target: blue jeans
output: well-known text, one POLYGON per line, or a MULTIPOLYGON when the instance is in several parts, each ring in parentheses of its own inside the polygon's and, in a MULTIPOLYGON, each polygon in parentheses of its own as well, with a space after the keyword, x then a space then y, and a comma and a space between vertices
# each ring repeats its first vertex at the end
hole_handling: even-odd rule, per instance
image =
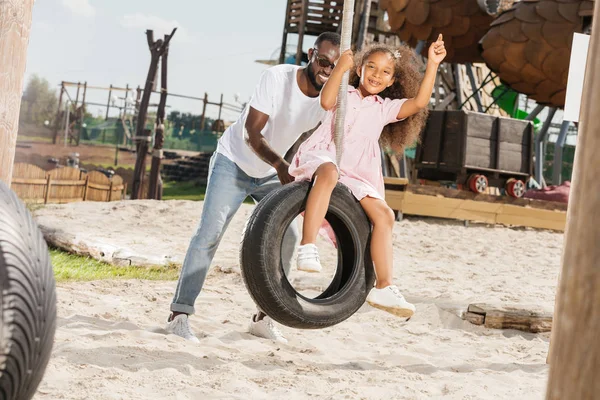
MULTIPOLYGON (((171 311, 189 314, 195 314, 194 304, 202 288, 210 266, 219 244, 232 218, 247 196, 251 196, 255 202, 260 202, 270 191, 282 186, 276 175, 263 178, 254 178, 249 176, 232 161, 220 153, 214 152, 210 162, 208 180, 202 213, 198 227, 191 241, 185 257, 174 298, 171 307, 171 311)), ((297 224, 293 222, 284 236, 282 246, 282 262, 287 275, 290 269, 294 250, 299 238, 299 233, 297 224)))

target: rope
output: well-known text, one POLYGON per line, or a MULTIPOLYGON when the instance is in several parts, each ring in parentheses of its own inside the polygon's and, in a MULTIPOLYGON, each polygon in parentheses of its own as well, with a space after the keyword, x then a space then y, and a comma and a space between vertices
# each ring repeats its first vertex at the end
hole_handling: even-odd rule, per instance
MULTIPOLYGON (((336 148, 336 161, 339 168, 341 165, 341 159, 343 152, 343 146, 344 124, 346 110, 349 72, 348 70, 343 76, 341 85, 338 93, 335 126, 334 140, 336 148)), ((341 38, 340 53, 350 49, 352 32, 354 8, 354 0, 344 0, 343 9, 341 38)))

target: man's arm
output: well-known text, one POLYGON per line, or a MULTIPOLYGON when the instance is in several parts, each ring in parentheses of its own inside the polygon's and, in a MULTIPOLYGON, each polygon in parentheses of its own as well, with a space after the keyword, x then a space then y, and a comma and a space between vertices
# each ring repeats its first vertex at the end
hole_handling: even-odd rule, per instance
POLYGON ((269 118, 269 116, 257 110, 250 106, 247 118, 245 123, 246 133, 245 138, 246 142, 261 159, 275 168, 282 185, 291 182, 295 179, 288 174, 289 163, 284 160, 278 153, 274 151, 261 133, 269 118))

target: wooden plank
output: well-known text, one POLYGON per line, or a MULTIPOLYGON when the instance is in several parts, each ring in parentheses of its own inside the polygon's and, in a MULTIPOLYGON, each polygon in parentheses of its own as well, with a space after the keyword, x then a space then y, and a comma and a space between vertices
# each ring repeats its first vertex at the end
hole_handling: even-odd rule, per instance
POLYGON ((47 179, 42 179, 22 178, 16 178, 12 177, 12 183, 15 184, 37 185, 44 185, 47 183, 47 179))
MULTIPOLYGON (((89 182, 87 187, 94 189, 107 191, 111 190, 111 184, 106 185, 95 183, 89 182)), ((112 187, 112 191, 123 190, 124 186, 122 185, 116 185, 112 187)))
POLYGON ((87 200, 89 185, 89 176, 86 176, 84 189, 83 194, 83 201, 85 201, 87 200))
POLYGON ((79 202, 83 201, 83 198, 79 197, 74 197, 76 198, 53 198, 49 199, 49 203, 53 203, 60 204, 66 203, 79 202))
POLYGON ((84 186, 86 182, 86 180, 53 180, 52 183, 55 186, 84 186))
POLYGON ((44 199, 44 203, 45 205, 48 201, 49 195, 50 193, 52 180, 50 175, 48 175, 47 180, 46 189, 44 199))
POLYGON ((535 333, 550 331, 552 326, 552 313, 535 306, 522 305, 516 306, 495 306, 487 304, 470 304, 463 318, 477 325, 483 318, 483 323, 486 328, 497 329, 515 329, 535 333))
POLYGON ((464 314, 464 319, 465 319, 469 322, 476 325, 483 325, 485 320, 485 316, 484 315, 468 312, 464 314))
POLYGON ((497 223, 510 226, 523 226, 541 229, 546 229, 550 230, 563 231, 565 230, 566 222, 566 215, 565 218, 565 222, 533 218, 518 217, 509 215, 497 215, 497 223))
POLYGON ((485 315, 486 311, 489 310, 493 309, 493 306, 486 304, 478 303, 474 303, 476 304, 469 304, 467 311, 468 312, 484 315, 485 315))
POLYGON ((384 184, 393 185, 408 185, 409 182, 408 179, 404 178, 392 177, 384 177, 384 184))
POLYGON ((550 332, 552 327, 552 314, 540 315, 524 310, 516 310, 514 311, 490 311, 486 313, 484 326, 487 328, 496 329, 514 329, 533 333, 550 332))
POLYGON ((504 204, 498 212, 500 215, 513 216, 525 218, 530 218, 548 220, 556 221, 561 222, 566 222, 566 213, 560 211, 548 210, 537 209, 529 207, 521 207, 505 204, 504 204))
POLYGON ((479 201, 447 198, 442 196, 421 195, 407 192, 401 197, 396 195, 397 191, 386 191, 386 201, 391 208, 409 215, 416 215, 463 220, 477 221, 485 223, 519 226, 527 226, 536 228, 557 230, 562 231, 566 222, 566 213, 559 211, 541 210, 528 207, 512 206, 500 203, 490 203, 479 201))
POLYGON ((390 208, 394 210, 401 211, 403 208, 403 201, 405 192, 399 191, 390 190, 386 190, 385 193, 385 200, 387 204, 390 208))

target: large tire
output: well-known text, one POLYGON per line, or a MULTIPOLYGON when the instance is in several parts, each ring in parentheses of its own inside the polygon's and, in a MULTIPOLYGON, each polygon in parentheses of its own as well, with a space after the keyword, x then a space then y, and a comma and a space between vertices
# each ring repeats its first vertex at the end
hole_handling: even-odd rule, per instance
POLYGON ((0 400, 29 399, 33 397, 42 378, 50 357, 56 326, 56 306, 55 283, 47 245, 40 231, 25 206, 5 184, 0 181, 0 400))
POLYGON ((336 273, 329 287, 320 295, 314 299, 303 296, 294 289, 286 277, 281 262, 281 247, 284 234, 288 226, 305 208, 305 203, 310 186, 310 182, 297 182, 284 186, 265 197, 256 207, 245 226, 240 253, 240 260, 243 279, 251 296, 259 308, 277 322, 290 327, 306 329, 318 329, 338 324, 353 315, 364 303, 369 290, 373 287, 375 276, 369 250, 371 226, 363 209, 345 186, 339 183, 333 192, 326 218, 335 232, 338 249, 338 264, 336 273))

